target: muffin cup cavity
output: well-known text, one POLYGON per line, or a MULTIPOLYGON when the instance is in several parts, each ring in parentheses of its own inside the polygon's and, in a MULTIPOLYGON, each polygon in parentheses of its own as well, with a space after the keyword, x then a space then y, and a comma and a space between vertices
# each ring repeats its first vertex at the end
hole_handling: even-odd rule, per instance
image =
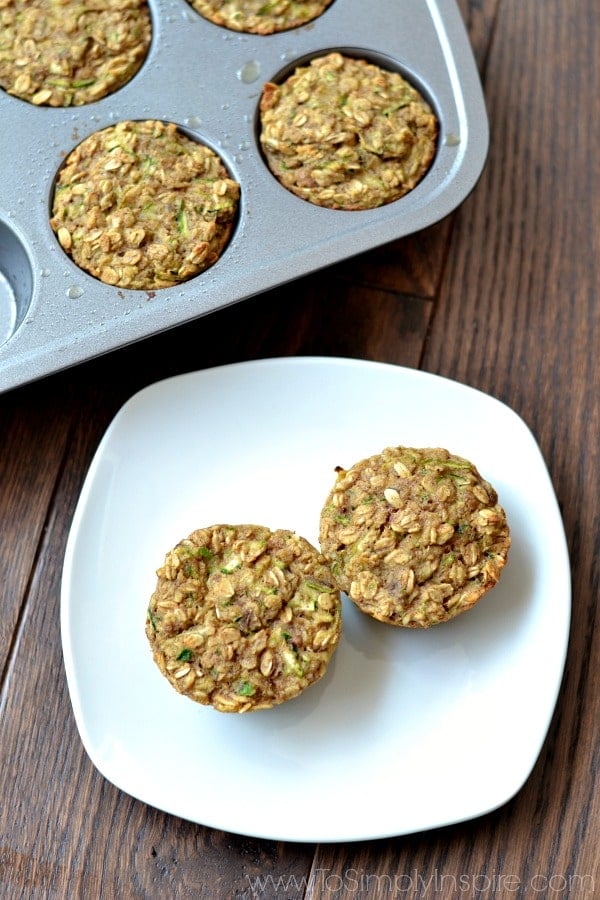
POLYGON ((439 119, 422 92, 394 66, 359 51, 330 50, 310 57, 286 69, 263 87, 257 117, 259 146, 269 170, 284 187, 300 198, 316 205, 338 210, 370 210, 398 200, 414 189, 425 178, 433 163, 438 143, 439 119))
POLYGON ((88 9, 77 1, 51 5, 41 0, 10 0, 3 5, 1 23, 3 33, 0 60, 0 87, 10 94, 35 106, 67 107, 87 105, 114 93, 134 77, 146 60, 152 36, 152 18, 147 0, 105 0, 88 9))
POLYGON ((61 247, 79 267, 106 284, 128 289, 153 290, 172 287, 198 275, 214 264, 228 244, 236 220, 240 190, 238 183, 231 178, 221 159, 211 148, 182 132, 175 124, 154 120, 123 121, 89 135, 67 157, 57 176, 53 192, 50 224, 61 247))
POLYGON ((0 220, 0 346, 8 341, 19 327, 24 319, 30 304, 33 290, 33 278, 31 265, 25 247, 20 239, 8 225, 0 220))
POLYGON ((232 31, 264 36, 296 29, 309 24, 320 17, 334 0, 276 0, 276 2, 264 2, 264 0, 187 0, 192 8, 206 20, 232 31))

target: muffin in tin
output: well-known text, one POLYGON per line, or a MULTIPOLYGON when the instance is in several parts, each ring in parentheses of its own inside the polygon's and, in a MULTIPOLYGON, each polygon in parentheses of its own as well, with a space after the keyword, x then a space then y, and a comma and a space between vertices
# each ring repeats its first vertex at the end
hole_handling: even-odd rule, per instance
POLYGON ((99 0, 87 5, 74 0, 5 0, 0 5, 0 86, 9 93, 35 105, 59 107, 77 106, 96 101, 114 92, 134 76, 146 58, 150 44, 152 28, 149 8, 146 0, 99 0))
POLYGON ((173 123, 147 120, 122 122, 89 135, 69 154, 59 172, 53 196, 51 225, 62 247, 79 267, 107 284, 122 288, 152 290, 169 287, 187 280, 215 263, 229 241, 237 214, 240 189, 212 149, 182 134, 173 123))
POLYGON ((389 71, 371 62, 334 52, 310 60, 308 65, 299 67, 280 84, 266 83, 260 101, 260 144, 270 170, 283 186, 301 198, 314 204, 335 209, 361 210, 379 207, 399 199, 416 186, 428 171, 435 156, 439 123, 430 106, 416 89, 397 72, 389 71))
POLYGON ((270 3, 263 0, 188 0, 192 7, 205 18, 216 24, 235 31, 265 35, 300 27, 319 17, 333 0, 274 0, 270 3))
POLYGON ((330 562, 337 584, 363 612, 380 621, 396 626, 425 627, 448 620, 469 609, 496 584, 507 559, 510 543, 509 527, 495 490, 480 474, 472 463, 441 448, 409 448, 399 446, 384 449, 381 453, 360 461, 348 469, 338 468, 336 481, 321 512, 320 527, 321 550, 330 562))
POLYGON ((148 607, 146 631, 156 665, 176 690, 193 700, 222 712, 244 712, 272 707, 294 698, 324 675, 336 648, 341 632, 341 596, 325 559, 307 540, 288 530, 272 530, 258 525, 216 525, 197 530, 167 553, 148 607))

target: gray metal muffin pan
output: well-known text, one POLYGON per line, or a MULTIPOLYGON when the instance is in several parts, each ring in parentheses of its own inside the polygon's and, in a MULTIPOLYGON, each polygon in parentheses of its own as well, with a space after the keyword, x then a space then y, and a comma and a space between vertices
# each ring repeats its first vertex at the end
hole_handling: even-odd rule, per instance
POLYGON ((114 94, 92 104, 66 109, 34 106, 0 91, 1 148, 0 152, 0 387, 3 391, 177 325, 435 223, 456 208, 473 188, 482 170, 488 147, 488 125, 483 95, 471 48, 455 0, 379 0, 375 5, 359 0, 335 0, 321 17, 303 28, 268 36, 239 34, 207 22, 183 0, 149 0, 154 33, 148 58, 133 80, 114 94), (182 285, 153 292, 124 290, 103 284, 78 268, 60 247, 48 223, 53 183, 65 155, 91 133, 122 120, 149 118, 171 121, 218 152, 241 188, 239 219, 228 248, 214 266, 182 285), (400 70, 431 102, 440 121, 439 147, 430 171, 411 193, 391 204, 371 211, 326 210, 296 197, 279 184, 265 166, 257 141, 257 108, 263 84, 302 61, 338 48, 400 70))

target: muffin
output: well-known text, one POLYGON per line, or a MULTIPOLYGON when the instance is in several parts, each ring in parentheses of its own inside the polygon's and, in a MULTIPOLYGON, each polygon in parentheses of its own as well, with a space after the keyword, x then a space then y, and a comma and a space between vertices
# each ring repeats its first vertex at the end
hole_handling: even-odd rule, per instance
POLYGON ((235 31, 266 35, 302 26, 319 17, 333 0, 275 0, 269 3, 262 0, 188 0, 193 8, 205 18, 216 24, 235 31))
POLYGON ((59 172, 53 196, 51 225, 62 247, 79 267, 105 283, 123 288, 150 290, 170 287, 199 274, 217 261, 230 238, 238 208, 239 185, 231 179, 221 160, 211 149, 181 133, 174 124, 149 120, 122 122, 90 135, 71 152, 59 172))
POLYGON ((430 107, 417 90, 398 73, 385 70, 372 63, 333 52, 296 69, 293 74, 280 84, 268 83, 264 86, 260 103, 260 144, 270 170, 285 188, 308 202, 333 209, 360 210, 375 208, 397 200, 415 187, 427 172, 435 155, 438 130, 437 120, 430 107))
POLYGON ((292 699, 323 676, 337 646, 341 631, 341 598, 328 566, 319 552, 303 538, 292 532, 253 525, 217 525, 196 530, 167 554, 150 601, 145 628, 156 664, 173 687, 181 694, 221 712, 241 712, 269 708, 292 699))
POLYGON ((97 0, 92 4, 84 4, 77 0, 5 0, 0 5, 0 86, 9 93, 33 104, 57 107, 77 106, 96 101, 112 93, 131 79, 146 58, 151 38, 151 20, 148 5, 144 0, 97 0))
POLYGON ((336 480, 322 510, 320 522, 320 540, 322 552, 330 562, 337 584, 364 613, 380 621, 396 626, 425 627, 448 620, 469 609, 496 584, 507 559, 510 543, 509 529, 504 511, 498 504, 497 494, 472 463, 443 449, 391 447, 346 469, 338 468, 336 480))

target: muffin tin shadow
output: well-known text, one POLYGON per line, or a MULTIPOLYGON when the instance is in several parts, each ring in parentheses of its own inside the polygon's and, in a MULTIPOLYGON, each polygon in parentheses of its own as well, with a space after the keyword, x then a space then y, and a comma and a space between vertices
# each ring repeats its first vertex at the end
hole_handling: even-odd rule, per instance
POLYGON ((235 33, 204 20, 185 0, 150 0, 153 34, 149 55, 136 76, 116 93, 88 105, 69 108, 36 107, 0 91, 0 116, 4 125, 0 161, 4 177, 0 200, 0 392, 195 318, 426 227, 445 217, 467 197, 482 171, 488 147, 488 125, 482 91, 468 39, 455 0, 380 0, 375 11, 360 0, 336 0, 316 21, 304 27, 268 36, 235 33), (179 286, 153 291, 128 290, 103 284, 77 267, 61 248, 49 224, 54 180, 66 155, 87 135, 126 119, 162 119, 215 150, 242 190, 237 225, 225 253, 211 268, 179 286), (313 57, 336 49, 397 69, 431 102, 441 124, 437 152, 430 171, 411 193, 386 206, 362 211, 341 211, 315 206, 294 196, 277 182, 264 162, 258 142, 257 109, 263 84, 313 57))

